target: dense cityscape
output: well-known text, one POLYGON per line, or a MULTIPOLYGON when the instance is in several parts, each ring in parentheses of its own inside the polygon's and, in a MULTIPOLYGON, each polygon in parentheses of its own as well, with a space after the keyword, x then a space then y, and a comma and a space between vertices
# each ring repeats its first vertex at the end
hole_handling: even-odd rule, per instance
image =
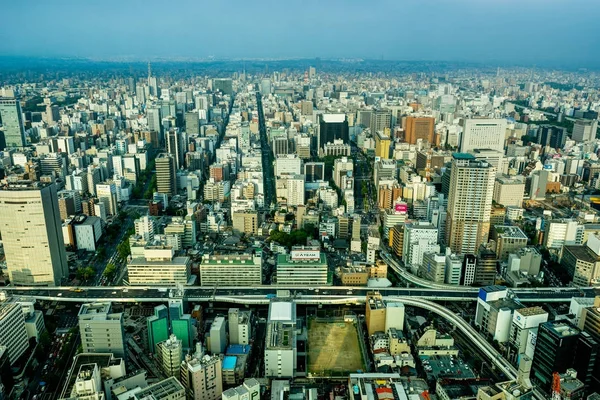
POLYGON ((115 61, 3 59, 0 83, 0 399, 72 400, 439 399, 600 399, 600 74, 586 70, 486 66, 473 63, 400 62, 382 60, 313 58, 134 62, 115 61))

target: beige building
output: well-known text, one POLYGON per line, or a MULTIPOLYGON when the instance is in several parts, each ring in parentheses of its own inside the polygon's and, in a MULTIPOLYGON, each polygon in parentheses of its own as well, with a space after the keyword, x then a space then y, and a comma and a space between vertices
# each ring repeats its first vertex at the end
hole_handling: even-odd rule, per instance
POLYGON ((181 364, 183 356, 182 347, 182 341, 178 339, 175 335, 172 334, 166 341, 160 342, 156 345, 157 351, 157 357, 162 370, 167 377, 174 376, 178 378, 180 376, 181 364))
POLYGON ((385 332, 386 313, 386 309, 385 304, 382 298, 381 294, 372 292, 367 294, 366 303, 366 307, 365 318, 367 326, 368 335, 372 335, 376 332, 385 332))
POLYGON ((521 207, 522 205, 525 188, 523 177, 508 177, 505 176, 496 178, 494 185, 493 201, 506 207, 510 206, 521 207))
POLYGON ((258 219, 258 213, 255 211, 243 211, 241 212, 234 212, 232 215, 232 219, 233 229, 234 233, 241 233, 245 234, 252 235, 258 234, 258 228, 259 224, 258 219))
POLYGON ((455 253, 466 253, 475 254, 480 245, 488 241, 492 200, 496 169, 486 162, 477 160, 473 155, 462 153, 454 153, 452 163, 446 225, 446 245, 455 253))
POLYGON ((155 162, 156 166, 157 192, 163 194, 167 194, 171 196, 176 194, 177 187, 176 180, 176 163, 174 158, 169 154, 163 153, 158 155, 155 162))
POLYGON ((144 257, 135 258, 130 261, 128 265, 128 273, 130 285, 138 285, 142 286, 153 285, 186 285, 190 278, 191 261, 189 257, 180 256, 176 256, 173 248, 166 246, 147 246, 144 250, 144 257))
POLYGON ((220 400, 223 392, 222 367, 221 359, 218 355, 208 356, 197 352, 194 356, 187 355, 181 366, 181 383, 187 390, 189 400, 220 400))
POLYGON ((507 260, 509 253, 515 253, 522 248, 527 247, 528 238, 524 232, 520 228, 516 226, 494 225, 490 232, 490 239, 496 241, 496 247, 495 251, 499 260, 507 260))
POLYGON ((42 184, 38 182, 24 181, 20 181, 0 187, 0 226, 9 278, 13 285, 40 285, 49 286, 60 285, 62 279, 68 275, 68 268, 56 188, 55 184, 42 184))

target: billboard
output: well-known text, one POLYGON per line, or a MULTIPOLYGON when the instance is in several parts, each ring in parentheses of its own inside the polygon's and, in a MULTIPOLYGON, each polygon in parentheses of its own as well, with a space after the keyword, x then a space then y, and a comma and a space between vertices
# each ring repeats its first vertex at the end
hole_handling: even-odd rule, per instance
POLYGON ((397 203, 395 206, 395 211, 398 212, 402 212, 406 213, 408 211, 408 207, 407 204, 401 203, 397 203))
POLYGON ((292 261, 293 260, 316 260, 320 259, 320 250, 292 250, 290 253, 292 261))

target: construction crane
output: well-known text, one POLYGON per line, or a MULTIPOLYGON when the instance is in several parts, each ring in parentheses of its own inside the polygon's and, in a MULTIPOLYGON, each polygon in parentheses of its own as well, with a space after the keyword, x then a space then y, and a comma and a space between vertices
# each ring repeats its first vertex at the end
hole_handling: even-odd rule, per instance
POLYGON ((554 400, 561 400, 561 393, 560 395, 561 389, 561 380, 560 376, 558 372, 554 372, 553 374, 552 389, 552 395, 551 399, 554 400))

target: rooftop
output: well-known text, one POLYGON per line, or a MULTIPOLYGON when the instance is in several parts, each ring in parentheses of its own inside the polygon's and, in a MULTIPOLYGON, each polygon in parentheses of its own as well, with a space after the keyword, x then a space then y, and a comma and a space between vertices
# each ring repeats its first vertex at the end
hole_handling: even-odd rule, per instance
POLYGON ((562 320, 554 321, 550 321, 543 324, 543 325, 556 335, 560 337, 567 337, 581 334, 580 333, 580 330, 570 323, 566 321, 562 320))
POLYGON ((567 245, 563 248, 574 256, 578 260, 591 263, 598 261, 600 261, 600 257, 591 249, 586 245, 567 245))
POLYGON ((274 301, 277 299, 273 299, 270 304, 268 317, 269 321, 276 321, 293 322, 295 312, 294 311, 294 303, 287 301, 274 301))
POLYGON ((234 370, 237 362, 237 357, 235 356, 225 356, 223 360, 222 367, 223 370, 234 370))
POLYGON ((534 307, 531 307, 519 309, 517 310, 521 315, 526 316, 540 315, 548 313, 541 307, 537 306, 534 307))
POLYGON ((498 235, 504 238, 512 238, 523 239, 527 240, 527 236, 525 234, 520 228, 516 226, 498 225, 494 225, 494 229, 498 235))
POLYGON ((326 123, 343 123, 346 119, 346 115, 344 114, 322 114, 322 121, 326 123))

